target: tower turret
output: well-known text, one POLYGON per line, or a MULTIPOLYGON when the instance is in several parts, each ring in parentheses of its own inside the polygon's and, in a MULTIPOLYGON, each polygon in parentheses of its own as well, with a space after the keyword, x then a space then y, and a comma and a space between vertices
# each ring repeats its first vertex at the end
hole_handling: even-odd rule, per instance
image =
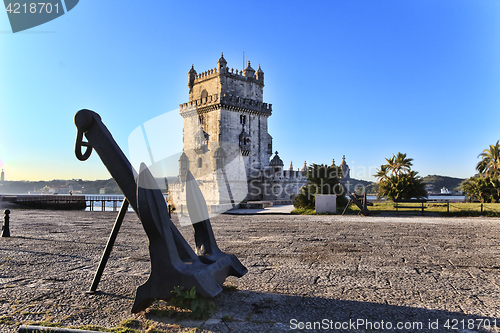
POLYGON ((189 169, 189 163, 190 165, 189 159, 185 153, 183 152, 180 157, 179 160, 179 176, 181 181, 184 182, 186 181, 187 173, 189 169))
POLYGON ((343 178, 346 179, 350 179, 350 169, 346 162, 345 161, 345 155, 343 155, 342 161, 340 165, 340 166, 342 170, 343 178))
POLYGON ((194 69, 194 65, 192 65, 192 66, 188 73, 189 80, 188 81, 189 92, 191 93, 192 91, 193 85, 194 87, 194 82, 196 78, 197 74, 196 70, 194 69))
POLYGON ((278 154, 278 150, 277 152, 276 150, 275 155, 271 161, 270 160, 269 166, 276 167, 283 167, 284 165, 283 161, 281 159, 278 154))
POLYGON ((223 53, 221 53, 221 56, 217 63, 218 67, 218 72, 220 73, 224 73, 226 71, 227 67, 227 61, 224 59, 223 54, 223 53))
POLYGON ((269 165, 272 169, 274 174, 276 175, 283 174, 283 168, 284 164, 278 154, 278 150, 277 152, 276 150, 275 155, 271 161, 270 161, 269 165))
POLYGON ((264 82, 264 73, 261 68, 259 63, 258 71, 257 69, 256 76, 256 78, 263 86, 264 82))
POLYGON ((243 76, 252 78, 253 76, 254 78, 255 70, 251 67, 250 62, 250 61, 248 61, 248 65, 243 71, 243 76))

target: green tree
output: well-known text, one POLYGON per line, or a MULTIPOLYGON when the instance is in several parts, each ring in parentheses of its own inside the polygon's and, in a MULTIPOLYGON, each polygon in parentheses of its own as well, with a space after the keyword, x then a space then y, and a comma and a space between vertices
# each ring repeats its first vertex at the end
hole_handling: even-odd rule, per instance
POLYGON ((495 145, 491 145, 480 154, 477 156, 481 158, 481 161, 477 163, 476 170, 480 173, 464 181, 461 186, 465 196, 470 201, 477 200, 481 202, 498 202, 500 198, 500 144, 498 140, 495 145))
POLYGON ((377 196, 379 199, 384 197, 393 200, 407 200, 413 198, 420 198, 427 197, 427 193, 423 180, 416 171, 411 170, 413 159, 406 156, 407 154, 398 152, 398 154, 386 159, 386 164, 382 165, 374 176, 378 179, 378 191, 377 196))
POLYGON ((495 145, 490 145, 488 149, 484 149, 482 153, 477 156, 481 157, 481 161, 477 164, 476 168, 479 173, 486 176, 500 176, 500 144, 498 140, 495 145))
POLYGON ((481 202, 497 202, 500 197, 500 183, 498 177, 493 177, 479 174, 464 181, 461 186, 465 196, 468 201, 473 201, 477 200, 481 202))
MULTIPOLYGON (((386 165, 387 171, 389 171, 393 174, 397 175, 401 175, 410 171, 411 169, 413 159, 412 158, 408 158, 406 154, 404 152, 404 154, 400 152, 399 151, 397 155, 393 155, 392 157, 388 159, 386 158, 387 163, 386 165)), ((383 169, 381 166, 381 170, 383 169)))
POLYGON ((337 208, 342 209, 346 206, 348 201, 346 197, 345 189, 340 183, 340 179, 342 176, 342 169, 338 166, 330 165, 332 166, 314 164, 308 166, 307 173, 308 184, 306 186, 302 187, 300 193, 294 198, 294 207, 298 208, 315 209, 315 194, 333 194, 337 195, 337 208))

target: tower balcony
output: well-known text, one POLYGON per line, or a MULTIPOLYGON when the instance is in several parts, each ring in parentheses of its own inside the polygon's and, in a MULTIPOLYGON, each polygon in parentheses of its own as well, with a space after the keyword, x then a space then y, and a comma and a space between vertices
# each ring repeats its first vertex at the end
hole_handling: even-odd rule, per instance
POLYGON ((250 113, 254 113, 266 116, 270 116, 272 112, 272 104, 265 103, 250 99, 228 94, 224 94, 220 96, 217 94, 211 95, 204 98, 196 99, 179 105, 181 114, 183 117, 192 115, 194 111, 202 112, 224 107, 230 110, 241 112, 242 110, 250 113))

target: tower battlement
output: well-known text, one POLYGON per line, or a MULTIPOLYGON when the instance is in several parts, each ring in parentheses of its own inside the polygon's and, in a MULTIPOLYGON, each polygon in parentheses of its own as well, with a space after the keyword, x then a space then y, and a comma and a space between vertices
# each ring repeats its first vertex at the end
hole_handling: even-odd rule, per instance
POLYGON ((210 79, 215 77, 218 75, 218 71, 217 68, 214 68, 200 73, 196 73, 194 82, 197 83, 201 82, 201 81, 210 79))
POLYGON ((193 102, 200 99, 215 95, 224 96, 234 96, 245 99, 254 100, 261 103, 263 102, 264 73, 260 67, 256 71, 251 66, 249 60, 248 65, 245 69, 241 70, 227 67, 227 62, 222 55, 217 63, 217 67, 199 73, 195 70, 193 65, 188 73, 189 102, 193 102))
POLYGON ((205 80, 208 80, 216 77, 220 75, 224 75, 232 78, 244 81, 254 81, 255 83, 263 85, 264 84, 263 79, 263 75, 259 76, 254 73, 251 76, 244 71, 246 70, 240 70, 233 68, 225 68, 219 72, 217 68, 215 68, 199 73, 194 74, 194 83, 199 83, 205 80))

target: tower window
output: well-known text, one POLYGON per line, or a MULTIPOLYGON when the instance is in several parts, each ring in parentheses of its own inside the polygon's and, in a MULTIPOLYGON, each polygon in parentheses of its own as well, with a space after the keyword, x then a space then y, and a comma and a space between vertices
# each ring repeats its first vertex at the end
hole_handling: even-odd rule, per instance
POLYGON ((203 103, 203 99, 208 97, 208 93, 204 88, 201 93, 201 98, 203 103))
POLYGON ((243 126, 246 122, 246 115, 240 115, 240 122, 243 126))
POLYGON ((198 158, 197 163, 198 161, 198 168, 201 168, 202 166, 202 158, 198 158))

